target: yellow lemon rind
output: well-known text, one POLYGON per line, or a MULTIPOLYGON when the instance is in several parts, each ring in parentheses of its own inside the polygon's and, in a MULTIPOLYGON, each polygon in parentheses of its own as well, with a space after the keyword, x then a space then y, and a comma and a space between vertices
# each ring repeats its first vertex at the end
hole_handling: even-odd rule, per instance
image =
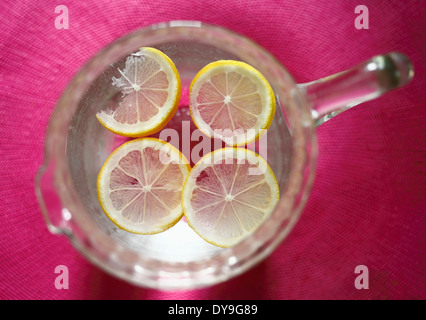
POLYGON ((140 138, 131 140, 123 144, 112 152, 105 161, 100 170, 97 180, 97 194, 100 205, 102 209, 106 215, 115 225, 121 229, 131 233, 143 235, 150 235, 160 233, 167 230, 173 226, 181 219, 183 215, 183 211, 172 221, 165 225, 159 226, 155 231, 149 232, 139 232, 130 229, 118 223, 114 217, 105 206, 105 202, 104 197, 101 190, 102 181, 105 177, 105 171, 109 169, 108 166, 109 161, 114 157, 114 155, 121 151, 122 148, 126 148, 126 145, 142 140, 152 140, 156 142, 167 146, 174 153, 178 155, 181 162, 181 164, 185 165, 187 173, 188 174, 191 168, 190 164, 184 155, 177 149, 171 144, 161 140, 154 138, 140 138))
MULTIPOLYGON (((215 150, 212 152, 204 156, 192 167, 185 180, 182 189, 181 198, 181 202, 184 216, 190 228, 203 239, 207 242, 218 247, 225 248, 231 247, 239 242, 248 234, 252 233, 253 231, 244 235, 231 244, 221 243, 211 239, 206 238, 202 233, 200 233, 194 225, 188 211, 187 201, 191 201, 185 191, 189 184, 189 180, 191 179, 191 174, 198 166, 202 164, 204 160, 208 157, 214 157, 214 153, 219 152, 224 152, 228 149, 242 149, 244 148, 230 147, 226 147, 224 148, 215 150)), ((279 186, 274 173, 269 165, 264 158, 255 152, 248 149, 243 149, 248 153, 255 157, 265 165, 266 171, 272 179, 269 181, 273 184, 268 183, 272 188, 274 192, 275 196, 275 203, 271 211, 266 214, 262 222, 263 223, 270 215, 278 202, 280 197, 279 186)))

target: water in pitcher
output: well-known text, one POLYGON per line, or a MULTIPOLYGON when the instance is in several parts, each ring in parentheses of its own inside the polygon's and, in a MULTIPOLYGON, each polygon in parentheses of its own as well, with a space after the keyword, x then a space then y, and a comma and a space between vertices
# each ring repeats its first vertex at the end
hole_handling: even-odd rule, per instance
MULTIPOLYGON (((98 201, 96 184, 97 174, 107 157, 119 146, 130 139, 113 134, 100 125, 95 116, 99 110, 116 107, 121 93, 112 84, 112 77, 119 77, 118 69, 123 69, 127 55, 103 72, 94 82, 81 100, 71 126, 67 146, 67 157, 73 181, 90 215, 105 232, 124 246, 142 253, 147 256, 166 261, 189 261, 210 255, 223 249, 210 244, 197 235, 187 224, 184 217, 172 228, 156 235, 138 235, 129 233, 115 226, 102 211, 98 201)), ((210 151, 225 147, 225 143, 217 139, 210 139, 198 130, 191 120, 188 107, 188 94, 190 83, 199 70, 209 63, 218 60, 239 60, 237 56, 232 55, 227 52, 204 44, 188 42, 178 42, 153 46, 168 56, 175 64, 180 75, 182 85, 180 105, 174 116, 163 129, 152 136, 168 141, 181 151, 193 165, 207 152, 206 148, 200 148, 200 144, 209 140, 210 151), (176 132, 178 138, 171 139, 170 131, 176 132)), ((278 99, 275 118, 268 132, 259 141, 246 146, 262 155, 270 165, 282 186, 288 173, 291 148, 289 131, 282 128, 287 126, 278 99)))

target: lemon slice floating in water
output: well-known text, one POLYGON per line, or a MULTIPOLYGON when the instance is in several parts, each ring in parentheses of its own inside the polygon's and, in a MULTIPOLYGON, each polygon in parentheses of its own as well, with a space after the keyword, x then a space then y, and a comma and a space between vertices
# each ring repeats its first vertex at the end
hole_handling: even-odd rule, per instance
POLYGON ((144 47, 138 52, 129 56, 126 61, 124 69, 119 71, 121 76, 118 78, 113 78, 113 85, 121 91, 122 97, 117 107, 113 110, 103 110, 96 114, 99 121, 104 127, 117 134, 130 137, 140 137, 152 134, 162 129, 173 116, 177 109, 180 100, 181 84, 178 72, 172 61, 162 52, 154 48, 144 47))
POLYGON ((242 148, 224 148, 215 151, 203 157, 192 169, 186 179, 182 192, 182 205, 187 222, 203 239, 217 246, 224 247, 233 246, 256 229, 273 211, 279 199, 279 187, 273 172, 264 159, 255 152, 242 148))
POLYGON ((239 146, 254 142, 270 127, 275 113, 275 97, 272 89, 265 77, 257 70, 244 62, 229 60, 220 60, 209 64, 199 71, 193 80, 190 87, 190 111, 193 122, 202 132, 210 137, 218 137, 231 146, 239 146))
POLYGON ((154 138, 142 138, 129 141, 118 148, 109 156, 102 167, 98 176, 97 183, 98 198, 102 208, 108 217, 119 227, 130 232, 140 234, 155 234, 166 230, 179 221, 182 216, 181 191, 185 178, 190 170, 190 166, 186 158, 170 144, 154 138))

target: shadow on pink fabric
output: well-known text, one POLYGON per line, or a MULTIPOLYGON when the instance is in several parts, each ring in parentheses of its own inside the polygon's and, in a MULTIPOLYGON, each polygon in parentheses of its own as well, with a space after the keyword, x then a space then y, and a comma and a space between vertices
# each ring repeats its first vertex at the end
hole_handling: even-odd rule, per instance
POLYGON ((51 0, 15 1, 6 0, 0 2, 0 235, 0 299, 426 299, 425 183, 426 125, 425 102, 426 13, 422 1, 355 1, 264 0, 192 1, 187 0, 101 1, 65 1, 69 14, 69 29, 55 29, 56 8, 61 2, 51 0), (253 39, 277 57, 299 83, 311 81, 349 68, 375 55, 393 51, 404 52, 414 64, 416 75, 409 85, 347 111, 317 128, 319 155, 315 181, 310 198, 297 225, 289 236, 269 258, 244 274, 226 282, 204 289, 181 291, 161 291, 136 287, 110 276, 92 265, 72 247, 67 238, 50 234, 45 225, 34 191, 34 176, 42 162, 45 130, 56 102, 72 77, 94 54, 117 38, 141 27, 168 20, 198 20, 226 27, 253 39), (355 29, 354 22, 356 18, 355 7, 361 3, 369 8, 369 29, 355 29), (358 289, 354 286, 356 265, 366 265, 369 271, 369 289, 358 289), (63 264, 69 269, 69 289, 55 289, 55 267, 63 264))

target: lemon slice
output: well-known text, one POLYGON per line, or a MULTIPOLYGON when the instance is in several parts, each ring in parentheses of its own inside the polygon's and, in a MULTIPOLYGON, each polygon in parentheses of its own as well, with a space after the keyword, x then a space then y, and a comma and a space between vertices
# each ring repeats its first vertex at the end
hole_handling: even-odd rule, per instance
POLYGON ((98 198, 102 208, 108 217, 119 227, 129 232, 141 234, 152 234, 164 231, 177 223, 182 216, 181 191, 184 181, 190 169, 190 165, 185 157, 169 143, 153 138, 142 138, 129 141, 118 148, 109 156, 103 165, 98 176, 97 183, 98 198))
POLYGON ((184 214, 189 225, 206 241, 217 246, 224 247, 233 246, 246 236, 254 231, 273 211, 279 199, 279 187, 273 172, 264 159, 254 152, 243 148, 233 148, 229 147, 214 151, 201 159, 192 169, 186 179, 182 191, 182 203, 184 214))
POLYGON ((115 110, 103 110, 96 115, 101 124, 106 128, 115 133, 123 136, 134 137, 140 137, 152 134, 162 129, 172 117, 176 111, 179 103, 181 87, 180 77, 176 68, 172 61, 162 52, 153 48, 145 47, 140 49, 137 53, 131 55, 127 58, 124 69, 119 71, 121 77, 117 78, 113 78, 113 85, 122 91, 122 99, 115 110))
POLYGON ((228 60, 221 60, 209 64, 199 71, 193 80, 190 87, 190 111, 193 122, 201 131, 210 137, 216 137, 221 139, 231 146, 241 146, 255 141, 261 137, 271 125, 275 111, 275 97, 272 89, 268 82, 260 72, 251 66, 243 62, 228 60))

